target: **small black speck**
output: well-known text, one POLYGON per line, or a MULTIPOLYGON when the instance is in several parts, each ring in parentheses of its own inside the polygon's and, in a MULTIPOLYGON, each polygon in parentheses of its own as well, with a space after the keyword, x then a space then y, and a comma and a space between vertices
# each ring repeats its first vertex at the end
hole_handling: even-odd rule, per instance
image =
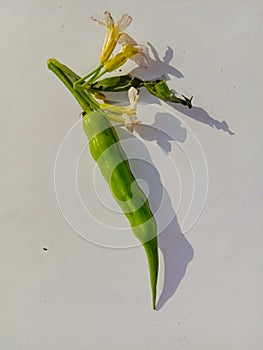
POLYGON ((223 69, 221 67, 220 71, 223 72, 223 69))
POLYGON ((119 72, 122 72, 122 69, 119 69, 119 72))
POLYGON ((43 251, 47 251, 48 249, 49 248, 43 247, 43 251))
POLYGON ((184 55, 186 52, 185 50, 182 51, 184 55))

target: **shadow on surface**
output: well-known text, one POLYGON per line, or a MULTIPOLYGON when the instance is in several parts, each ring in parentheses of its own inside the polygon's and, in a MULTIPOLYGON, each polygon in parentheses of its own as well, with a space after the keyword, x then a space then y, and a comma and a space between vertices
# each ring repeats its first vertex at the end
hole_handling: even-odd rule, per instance
MULTIPOLYGON (((170 80, 169 75, 179 78, 184 78, 183 74, 177 69, 170 64, 174 56, 174 50, 168 46, 166 51, 164 57, 161 59, 157 51, 151 43, 147 43, 150 48, 153 56, 154 57, 149 59, 149 65, 147 70, 140 68, 135 68, 131 73, 132 75, 137 76, 145 80, 155 79, 163 76, 166 80, 170 80)), ((213 128, 226 132, 230 135, 234 135, 234 132, 231 131, 226 121, 220 121, 214 118, 206 111, 202 107, 193 106, 190 110, 181 104, 171 103, 167 103, 176 110, 180 112, 190 118, 207 125, 213 128)), ((157 98, 154 98, 149 101, 149 103, 160 103, 157 98)))
POLYGON ((184 142, 186 140, 187 132, 185 128, 181 126, 181 122, 170 113, 161 113, 159 112, 155 114, 155 119, 154 123, 150 125, 144 124, 140 124, 135 128, 136 132, 140 135, 142 139, 149 141, 155 141, 160 148, 161 148, 166 155, 171 151, 171 145, 172 141, 184 142), (165 124, 165 129, 169 130, 169 134, 163 131, 164 127, 165 124))
MULTIPOLYGON (((137 138, 138 147, 143 150, 145 156, 144 161, 136 159, 129 160, 131 167, 136 179, 143 179, 148 184, 149 190, 148 196, 150 205, 154 215, 159 208, 161 202, 165 197, 165 206, 162 219, 164 221, 167 215, 172 218, 164 229, 158 231, 162 233, 158 236, 159 247, 163 255, 164 265, 164 282, 161 294, 156 306, 156 310, 160 310, 165 304, 174 294, 178 288, 186 272, 188 264, 194 258, 194 252, 191 245, 183 234, 177 219, 169 194, 162 184, 159 172, 154 166, 149 153, 145 145, 137 138)), ((171 145, 174 141, 181 142, 185 142, 187 135, 187 130, 181 126, 181 122, 173 115, 169 113, 156 113, 153 125, 146 125, 142 124, 135 126, 135 130, 140 136, 144 140, 156 142, 167 156, 171 151, 171 145), (164 123, 169 132, 162 132, 164 123)), ((170 65, 174 55, 173 50, 168 46, 164 56, 161 60, 159 54, 152 44, 148 43, 153 56, 149 61, 149 66, 147 70, 143 70, 139 68, 134 69, 131 74, 139 77, 145 80, 155 79, 161 76, 165 76, 166 80, 169 80, 169 75, 179 78, 183 78, 183 74, 177 69, 170 65)), ((193 106, 191 110, 182 105, 173 103, 169 103, 170 106, 188 117, 218 130, 222 130, 230 135, 235 135, 230 129, 226 121, 220 121, 214 118, 201 107, 193 106)), ((135 138, 135 136, 122 129, 117 132, 120 134, 120 139, 131 138, 135 138)), ((160 103, 156 97, 150 95, 147 102, 151 104, 154 103, 160 103)))
MULTIPOLYGON (((161 59, 157 51, 152 44, 148 42, 148 46, 150 47, 153 57, 153 58, 149 57, 148 63, 148 67, 149 68, 145 69, 138 67, 131 71, 131 75, 138 76, 145 80, 151 79, 155 79, 163 75, 171 75, 178 78, 182 78, 183 74, 177 69, 170 64, 174 57, 174 52, 171 47, 168 46, 163 58, 161 59)), ((169 80, 169 77, 166 77, 166 80, 169 80)))
POLYGON ((189 263, 193 258, 194 254, 193 249, 191 245, 182 233, 176 217, 176 215, 173 220, 167 228, 159 235, 158 239, 159 247, 162 252, 164 261, 165 271, 163 288, 160 296, 156 306, 156 310, 160 310, 169 299, 171 298, 178 288, 186 272, 187 267, 189 263))
POLYGON ((219 121, 210 116, 203 108, 194 106, 190 109, 186 108, 182 105, 169 103, 170 106, 174 108, 174 109, 191 118, 197 121, 205 124, 213 128, 226 132, 230 135, 234 135, 234 132, 231 131, 226 121, 219 121))
MULTIPOLYGON (((177 220, 176 214, 169 195, 162 183, 160 174, 154 165, 148 150, 144 143, 139 138, 132 134, 121 128, 117 127, 120 140, 133 139, 132 147, 138 149, 139 159, 129 159, 129 149, 125 149, 133 174, 137 180, 144 180, 148 186, 148 198, 151 209, 154 214, 160 211, 159 220, 157 219, 158 232, 161 232, 158 238, 158 243, 164 259, 164 283, 162 292, 156 306, 156 310, 160 310, 176 291, 185 274, 188 264, 192 260, 194 253, 192 247, 183 234, 177 220)), ((186 129, 181 126, 181 122, 171 114, 167 113, 156 113, 153 125, 145 125, 141 124, 135 127, 135 131, 145 140, 156 142, 162 149, 167 156, 171 150, 171 143, 175 141, 180 142, 184 142, 186 138, 186 129), (157 125, 165 119, 168 124, 170 136, 164 132, 159 130, 157 125)))

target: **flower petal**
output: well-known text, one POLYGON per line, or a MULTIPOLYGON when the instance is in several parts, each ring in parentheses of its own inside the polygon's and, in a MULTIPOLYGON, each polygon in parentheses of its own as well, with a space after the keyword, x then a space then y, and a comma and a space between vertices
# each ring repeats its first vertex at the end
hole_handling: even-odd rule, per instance
POLYGON ((114 26, 115 24, 110 12, 106 11, 105 10, 104 14, 106 18, 106 22, 105 20, 106 26, 108 28, 114 28, 114 26))
POLYGON ((138 50, 138 51, 146 56, 146 57, 149 56, 149 51, 147 46, 143 45, 135 45, 135 46, 138 50))
POLYGON ((130 103, 130 104, 134 104, 137 103, 137 102, 139 98, 139 92, 136 88, 132 87, 128 90, 128 95, 130 103))
POLYGON ((129 117, 131 116, 125 115, 124 116, 124 126, 131 132, 133 132, 133 123, 131 118, 129 117))
POLYGON ((132 58, 140 67, 147 68, 148 66, 149 53, 148 48, 144 45, 135 45, 136 49, 139 51, 138 54, 134 55, 132 58))
POLYGON ((127 28, 131 22, 132 21, 132 17, 127 14, 123 14, 121 18, 117 21, 116 28, 119 32, 121 32, 127 28))
POLYGON ((144 54, 140 52, 136 54, 129 58, 132 60, 139 66, 143 68, 147 68, 148 66, 148 60, 147 56, 144 55, 144 54))
POLYGON ((132 46, 137 45, 137 43, 131 36, 126 33, 122 33, 119 38, 117 42, 123 46, 129 46, 127 45, 132 46))
POLYGON ((96 24, 106 26, 106 23, 104 21, 100 20, 97 19, 91 16, 92 17, 90 17, 92 21, 96 22, 96 24))

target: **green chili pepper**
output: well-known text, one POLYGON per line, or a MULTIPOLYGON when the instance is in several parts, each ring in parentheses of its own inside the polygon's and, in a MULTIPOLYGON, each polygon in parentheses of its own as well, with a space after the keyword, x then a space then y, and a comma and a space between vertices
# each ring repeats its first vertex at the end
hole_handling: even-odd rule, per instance
POLYGON ((118 203, 128 219, 136 237, 143 245, 147 256, 150 273, 151 286, 152 290, 152 305, 155 310, 156 292, 156 287, 158 275, 158 254, 157 233, 156 222, 150 209, 148 201, 144 194, 138 185, 131 171, 126 155, 120 145, 118 136, 114 128, 106 116, 99 112, 95 112, 92 114, 86 114, 83 118, 83 128, 89 140, 90 153, 98 164, 102 174, 109 186, 113 196, 118 203), (103 129, 105 129, 97 134, 97 131, 103 129))
POLYGON ((156 300, 156 291, 158 275, 158 251, 157 228, 156 222, 150 208, 149 203, 145 195, 137 183, 132 173, 125 153, 120 144, 118 136, 116 131, 109 120, 102 111, 96 111, 96 104, 85 89, 78 91, 74 90, 73 84, 81 78, 73 72, 53 58, 48 61, 48 68, 54 72, 73 94, 81 106, 84 111, 82 121, 84 130, 89 140, 90 153, 97 163, 103 176, 109 185, 112 195, 119 205, 128 219, 132 229, 136 237, 142 244, 145 250, 148 262, 152 295, 152 306, 155 310, 156 300), (91 113, 94 109, 96 112, 91 113))

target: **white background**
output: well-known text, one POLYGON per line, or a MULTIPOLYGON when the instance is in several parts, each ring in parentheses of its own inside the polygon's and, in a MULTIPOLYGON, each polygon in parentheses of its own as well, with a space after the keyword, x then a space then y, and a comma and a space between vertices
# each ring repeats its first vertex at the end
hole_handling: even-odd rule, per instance
MULTIPOLYGON (((140 1, 25 1, 1 1, 1 152, 1 253, 0 257, 1 291, 0 346, 4 350, 37 349, 79 349, 172 349, 263 349, 262 267, 262 126, 262 4, 261 0, 201 1, 153 1, 144 3, 140 1), (80 109, 65 88, 46 67, 46 59, 54 56, 83 75, 97 65, 105 31, 90 21, 90 15, 101 19, 106 8, 117 18, 125 11, 135 18, 128 31, 140 44, 150 42, 162 58, 169 45, 173 53, 169 64, 151 62, 150 70, 143 74, 151 78, 165 74, 170 78, 169 85, 187 96, 194 95, 194 108, 190 111, 180 107, 165 106, 191 128, 204 149, 209 171, 209 187, 205 208, 194 226, 185 236, 180 233, 180 228, 176 221, 160 240, 162 251, 158 311, 151 311, 150 292, 145 256, 142 247, 127 249, 111 249, 92 244, 76 234, 63 218, 56 200, 53 177, 56 155, 63 137, 77 120, 80 109)), ((172 183, 163 183, 168 189, 172 183)))

